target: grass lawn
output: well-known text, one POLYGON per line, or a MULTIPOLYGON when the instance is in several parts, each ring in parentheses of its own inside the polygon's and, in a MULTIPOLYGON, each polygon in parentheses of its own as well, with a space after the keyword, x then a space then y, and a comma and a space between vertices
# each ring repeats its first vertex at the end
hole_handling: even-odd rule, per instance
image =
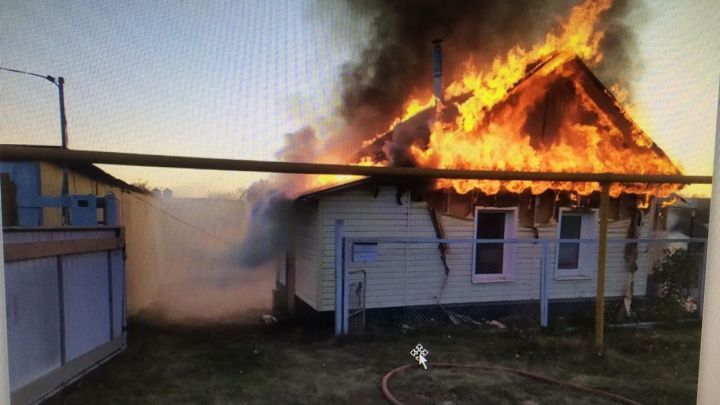
POLYGON ((388 370, 413 360, 407 352, 420 341, 429 351, 430 370, 413 369, 394 378, 389 386, 397 398, 408 403, 491 404, 604 404, 613 402, 558 386, 545 384, 506 373, 432 368, 432 362, 485 363, 525 369, 557 378, 607 390, 647 404, 689 404, 695 402, 700 329, 696 323, 649 329, 613 329, 606 332, 606 353, 602 358, 593 353, 589 332, 543 333, 536 331, 518 331, 496 332, 446 328, 441 331, 415 332, 410 335, 359 337, 336 343, 330 335, 289 327, 235 327, 187 329, 150 327, 131 323, 128 333, 129 345, 126 351, 51 399, 49 404, 188 404, 320 404, 343 403, 360 404, 385 403, 379 389, 380 379, 388 370))

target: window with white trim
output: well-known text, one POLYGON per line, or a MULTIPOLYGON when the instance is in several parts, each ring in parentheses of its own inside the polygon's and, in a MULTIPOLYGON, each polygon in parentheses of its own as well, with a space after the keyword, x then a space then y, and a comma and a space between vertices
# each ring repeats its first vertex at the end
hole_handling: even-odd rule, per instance
MULTIPOLYGON (((473 266, 472 281, 476 283, 485 282, 507 281, 511 279, 513 251, 513 245, 505 243, 475 243, 473 249, 473 266)), ((516 210, 508 210, 477 207, 475 211, 475 230, 474 235, 475 239, 504 239, 513 238, 515 233, 514 229, 516 210)))
MULTIPOLYGON (((583 243, 575 241, 558 242, 556 260, 555 278, 586 278, 591 274, 593 265, 595 264, 594 255, 597 249, 595 244, 591 243, 583 243)), ((560 209, 559 232, 558 238, 570 240, 581 239, 594 239, 597 220, 597 214, 595 210, 582 210, 560 209)))

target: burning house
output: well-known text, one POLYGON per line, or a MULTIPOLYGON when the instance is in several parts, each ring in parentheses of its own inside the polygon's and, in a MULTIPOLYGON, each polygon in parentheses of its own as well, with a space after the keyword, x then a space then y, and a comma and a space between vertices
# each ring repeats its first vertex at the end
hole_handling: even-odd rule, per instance
MULTIPOLYGON (((432 182, 377 178, 350 179, 334 176, 316 177, 314 189, 297 196, 295 207, 295 241, 286 270, 279 277, 289 296, 317 312, 335 311, 338 300, 335 279, 339 259, 343 261, 348 272, 362 272, 363 304, 364 309, 441 305, 477 305, 491 303, 522 303, 537 300, 541 266, 549 271, 546 290, 551 302, 589 300, 595 296, 598 243, 580 243, 580 239, 598 239, 599 183, 439 179, 432 182), (553 243, 480 243, 453 244, 439 243, 397 244, 381 242, 384 237, 413 238, 557 241, 553 243), (339 222, 348 245, 339 256, 337 230, 339 222)), ((559 34, 548 34, 544 42, 527 51, 513 48, 505 61, 496 61, 491 72, 480 72, 468 63, 461 78, 450 83, 443 91, 439 41, 434 42, 435 68, 435 93, 426 100, 414 98, 405 103, 406 111, 385 133, 369 138, 354 158, 355 164, 409 166, 506 171, 605 173, 680 174, 679 168, 634 122, 611 91, 590 70, 602 56, 597 47, 602 34, 594 32, 593 23, 610 2, 589 2, 575 8, 559 34)), ((611 187, 608 232, 610 238, 652 238, 660 201, 680 187, 672 184, 615 184, 611 187)), ((629 302, 633 296, 645 294, 650 257, 638 245, 609 244, 607 254, 605 295, 629 302)))

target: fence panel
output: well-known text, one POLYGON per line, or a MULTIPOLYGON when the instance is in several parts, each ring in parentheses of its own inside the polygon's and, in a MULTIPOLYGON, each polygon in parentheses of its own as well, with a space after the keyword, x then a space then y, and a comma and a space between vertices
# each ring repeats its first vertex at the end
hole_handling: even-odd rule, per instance
POLYGON ((125 347, 125 288, 122 232, 120 228, 97 227, 93 228, 4 228, 4 239, 9 365, 12 402, 20 404, 35 402, 59 389, 98 363, 119 352, 125 347))

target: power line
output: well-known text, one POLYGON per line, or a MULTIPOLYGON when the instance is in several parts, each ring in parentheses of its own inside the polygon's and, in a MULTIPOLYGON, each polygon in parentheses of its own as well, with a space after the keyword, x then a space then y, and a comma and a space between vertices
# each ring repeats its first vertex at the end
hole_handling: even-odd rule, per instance
POLYGON ((43 75, 35 73, 19 70, 10 68, 0 67, 0 70, 29 75, 34 76, 45 79, 57 85, 56 78, 52 76, 48 75, 43 75))
POLYGON ((203 233, 208 236, 212 238, 227 244, 230 245, 232 243, 214 234, 191 223, 175 215, 170 213, 150 202, 138 196, 134 193, 128 193, 131 195, 141 201, 161 212, 171 218, 191 228, 203 233))

